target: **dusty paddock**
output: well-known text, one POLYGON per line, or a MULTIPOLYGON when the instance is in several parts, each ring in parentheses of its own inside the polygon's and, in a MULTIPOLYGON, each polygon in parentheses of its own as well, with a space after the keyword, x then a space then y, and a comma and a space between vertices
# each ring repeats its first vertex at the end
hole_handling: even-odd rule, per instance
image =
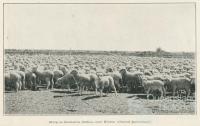
POLYGON ((172 100, 167 99, 161 100, 148 100, 144 98, 140 97, 140 98, 134 94, 120 93, 116 97, 113 93, 105 97, 101 97, 95 96, 93 92, 86 92, 81 96, 78 95, 77 92, 69 92, 66 90, 61 90, 56 89, 52 90, 30 91, 28 90, 24 91, 20 91, 16 93, 12 92, 4 92, 4 111, 5 115, 25 115, 23 114, 30 115, 100 115, 104 114, 115 115, 119 114, 120 115, 140 115, 163 114, 195 114, 195 106, 196 106, 194 101, 172 100))

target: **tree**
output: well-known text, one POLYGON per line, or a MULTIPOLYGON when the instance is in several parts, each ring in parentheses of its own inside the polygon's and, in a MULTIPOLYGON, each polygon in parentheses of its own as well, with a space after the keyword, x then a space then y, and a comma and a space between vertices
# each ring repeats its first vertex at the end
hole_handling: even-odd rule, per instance
POLYGON ((159 46, 156 50, 156 54, 157 53, 163 52, 163 51, 159 46))

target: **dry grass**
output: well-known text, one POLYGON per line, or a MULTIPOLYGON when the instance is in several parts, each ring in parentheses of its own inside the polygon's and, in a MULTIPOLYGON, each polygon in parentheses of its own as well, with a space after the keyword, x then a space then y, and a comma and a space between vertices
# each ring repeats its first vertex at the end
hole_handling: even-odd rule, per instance
POLYGON ((11 93, 5 92, 5 114, 18 114, 39 115, 66 114, 71 115, 69 114, 78 115, 93 115, 109 114, 113 115, 120 114, 142 115, 159 114, 195 114, 195 101, 190 102, 181 100, 171 100, 166 99, 162 100, 148 100, 144 97, 138 97, 133 94, 121 93, 116 96, 111 93, 103 97, 95 96, 93 92, 85 92, 81 97, 75 92, 69 92, 65 90, 61 90, 55 89, 57 90, 26 91, 21 91, 16 93, 10 92, 11 93))

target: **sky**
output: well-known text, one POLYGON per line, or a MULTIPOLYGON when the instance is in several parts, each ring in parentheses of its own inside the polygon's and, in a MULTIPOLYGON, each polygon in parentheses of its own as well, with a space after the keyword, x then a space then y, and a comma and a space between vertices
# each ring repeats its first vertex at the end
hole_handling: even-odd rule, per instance
POLYGON ((4 47, 7 49, 59 49, 70 50, 68 49, 77 50, 104 50, 127 51, 153 51, 160 46, 164 51, 180 52, 178 51, 191 52, 195 52, 195 5, 191 3, 188 4, 8 4, 4 5, 4 47))

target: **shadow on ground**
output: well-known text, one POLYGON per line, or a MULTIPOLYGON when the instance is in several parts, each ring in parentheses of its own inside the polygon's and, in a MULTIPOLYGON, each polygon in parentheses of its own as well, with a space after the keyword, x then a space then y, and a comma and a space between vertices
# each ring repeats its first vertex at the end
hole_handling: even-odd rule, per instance
POLYGON ((90 96, 82 99, 83 100, 88 100, 98 98, 100 98, 100 96, 90 96))
POLYGON ((52 97, 56 98, 60 98, 65 96, 57 95, 52 97))
POLYGON ((4 91, 4 93, 16 93, 16 91, 4 91))
POLYGON ((137 98, 146 99, 146 95, 138 94, 134 94, 130 96, 125 97, 128 98, 132 98, 139 99, 137 98))
POLYGON ((67 111, 74 112, 78 111, 77 110, 67 109, 67 111))
POLYGON ((65 94, 77 93, 76 91, 63 91, 55 90, 50 92, 57 93, 67 93, 65 94))
MULTIPOLYGON (((69 96, 73 96, 72 97, 76 96, 80 96, 80 94, 76 93, 78 94, 67 95, 69 96)), ((87 96, 92 94, 82 94, 81 96, 87 96)))
MULTIPOLYGON (((84 100, 88 100, 98 98, 102 98, 99 96, 95 96, 97 95, 93 96, 89 96, 85 98, 81 99, 84 100)), ((108 97, 107 95, 103 95, 102 97, 108 97)))

